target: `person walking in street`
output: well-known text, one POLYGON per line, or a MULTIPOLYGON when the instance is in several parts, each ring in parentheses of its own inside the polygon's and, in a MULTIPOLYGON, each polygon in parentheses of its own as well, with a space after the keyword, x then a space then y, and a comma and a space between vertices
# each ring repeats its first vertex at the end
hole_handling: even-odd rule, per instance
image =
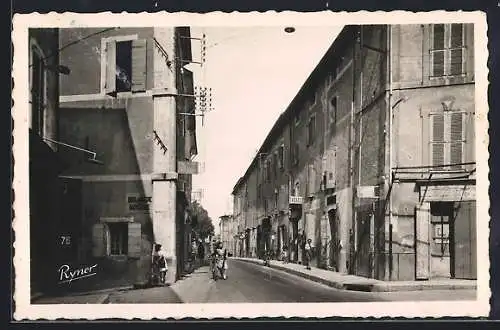
POLYGON ((307 243, 306 241, 304 248, 305 252, 305 261, 306 269, 310 270, 311 269, 310 264, 312 257, 312 244, 311 246, 312 241, 311 239, 307 239, 307 243))
POLYGON ((282 249, 282 259, 283 263, 288 263, 288 248, 285 244, 282 249))
POLYGON ((201 266, 202 265, 204 264, 205 256, 205 251, 204 246, 202 242, 201 241, 198 245, 198 257, 200 261, 201 266))
POLYGON ((155 244, 153 253, 152 258, 152 265, 153 269, 152 273, 153 279, 153 284, 161 284, 161 285, 165 284, 166 278, 166 274, 168 270, 166 255, 166 252, 162 248, 162 244, 155 244))

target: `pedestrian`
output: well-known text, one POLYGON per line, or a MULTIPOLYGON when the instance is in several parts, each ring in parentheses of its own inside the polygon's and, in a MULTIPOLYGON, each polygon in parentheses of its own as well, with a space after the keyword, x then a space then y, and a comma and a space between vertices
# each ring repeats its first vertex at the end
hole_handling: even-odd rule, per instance
POLYGON ((160 284, 165 284, 166 279, 166 275, 168 268, 166 254, 161 244, 155 244, 154 249, 152 256, 152 261, 153 273, 152 271, 153 278, 153 282, 159 281, 160 284))
POLYGON ((198 246, 198 257, 202 265, 204 264, 205 256, 205 250, 203 245, 201 241, 200 244, 198 246))
POLYGON ((282 249, 282 259, 283 263, 288 263, 288 248, 285 244, 282 249))
POLYGON ((312 241, 311 239, 307 239, 307 241, 304 247, 305 253, 305 259, 306 269, 310 270, 311 269, 310 264, 312 257, 312 244, 311 246, 312 241))

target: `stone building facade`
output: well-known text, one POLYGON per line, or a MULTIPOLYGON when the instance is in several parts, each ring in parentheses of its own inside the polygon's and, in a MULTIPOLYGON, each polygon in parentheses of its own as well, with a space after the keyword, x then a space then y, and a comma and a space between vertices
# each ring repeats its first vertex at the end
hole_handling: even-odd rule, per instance
POLYGON ((266 250, 281 251, 285 245, 289 248, 291 261, 301 263, 303 259, 303 244, 309 238, 313 242, 313 266, 369 277, 390 280, 426 279, 440 277, 475 278, 475 197, 474 110, 473 26, 469 24, 437 24, 433 25, 381 25, 345 26, 289 106, 277 120, 246 172, 238 181, 233 189, 235 218, 239 225, 238 234, 243 237, 243 256, 258 257, 266 250))
POLYGON ((103 277, 128 279, 131 283, 147 283, 153 243, 162 244, 168 256, 169 271, 167 277, 168 282, 174 282, 184 270, 184 263, 189 253, 190 240, 189 217, 187 210, 191 197, 191 173, 180 170, 197 155, 195 117, 184 115, 195 111, 193 74, 183 66, 192 61, 190 31, 188 27, 101 28, 62 29, 59 43, 69 46, 60 53, 60 63, 72 68, 72 74, 60 79, 60 141, 95 151, 97 159, 102 162, 101 166, 82 162, 65 171, 62 175, 74 207, 66 211, 73 222, 70 231, 75 246, 73 259, 80 263, 96 263, 103 277))

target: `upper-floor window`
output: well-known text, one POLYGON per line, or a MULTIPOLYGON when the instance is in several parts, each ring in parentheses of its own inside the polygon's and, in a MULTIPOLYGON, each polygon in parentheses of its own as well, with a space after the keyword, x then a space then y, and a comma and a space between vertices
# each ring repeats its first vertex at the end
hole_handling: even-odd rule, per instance
POLYGON ((279 167, 278 156, 278 152, 276 151, 273 155, 273 174, 274 178, 277 178, 278 169, 279 167))
POLYGON ((331 126, 336 124, 337 116, 337 107, 338 97, 336 96, 332 98, 329 105, 329 113, 328 111, 329 125, 331 126))
POLYGON ((431 128, 430 153, 432 165, 436 166, 436 169, 445 170, 461 168, 461 163, 463 163, 464 146, 466 141, 464 132, 465 120, 465 113, 457 110, 448 110, 430 114, 431 128))
POLYGON ((266 181, 269 182, 271 181, 272 167, 272 161, 270 158, 266 163, 266 181))
POLYGON ((283 169, 284 167, 284 151, 285 149, 283 143, 278 149, 278 165, 280 169, 283 169))
POLYGON ((46 101, 47 86, 46 81, 46 74, 44 58, 42 51, 37 46, 33 45, 31 48, 30 83, 31 97, 30 126, 33 132, 43 136, 44 120, 46 101))
POLYGON ((431 56, 431 77, 437 77, 461 75, 465 73, 465 58, 464 24, 436 24, 432 26, 432 32, 431 34, 432 44, 430 52, 431 56))
POLYGON ((141 92, 146 90, 146 61, 147 43, 145 39, 139 39, 135 36, 122 36, 102 39, 102 72, 101 87, 104 92, 109 95, 114 95, 121 92, 141 92))
POLYGON ((298 164, 299 160, 300 147, 300 143, 297 141, 295 141, 293 145, 293 160, 292 164, 294 165, 298 164))
POLYGON ((314 115, 312 115, 309 120, 308 125, 308 136, 307 141, 309 146, 313 144, 314 142, 316 131, 315 133, 316 127, 316 116, 314 115))

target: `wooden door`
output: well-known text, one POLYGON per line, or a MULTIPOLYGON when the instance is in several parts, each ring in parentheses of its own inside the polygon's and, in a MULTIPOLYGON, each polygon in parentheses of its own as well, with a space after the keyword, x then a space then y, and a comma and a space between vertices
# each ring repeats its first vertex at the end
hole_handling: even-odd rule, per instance
POLYGON ((454 239, 453 243, 454 249, 452 250, 454 254, 452 259, 453 263, 452 267, 454 267, 453 271, 455 278, 464 279, 477 279, 476 236, 476 205, 475 201, 468 201, 466 202, 457 202, 455 205, 455 211, 453 235, 454 239))
POLYGON ((418 280, 427 280, 430 276, 430 203, 424 203, 420 206, 417 206, 415 212, 415 278, 418 280))

